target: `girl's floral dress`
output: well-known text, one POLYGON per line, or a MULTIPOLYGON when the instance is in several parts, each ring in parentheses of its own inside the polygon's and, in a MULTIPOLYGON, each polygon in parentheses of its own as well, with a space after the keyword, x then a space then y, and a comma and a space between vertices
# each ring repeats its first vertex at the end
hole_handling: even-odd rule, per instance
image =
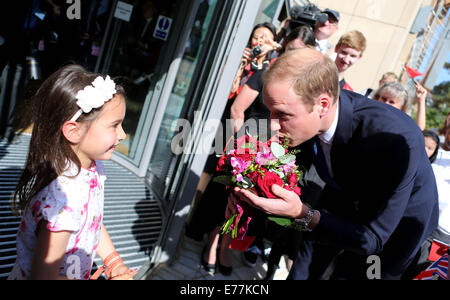
POLYGON ((30 203, 26 209, 20 225, 17 237, 17 257, 15 265, 8 279, 29 279, 34 251, 37 240, 36 231, 38 223, 42 220, 46 223, 47 229, 53 232, 64 231, 70 231, 71 235, 67 246, 66 251, 59 273, 62 276, 72 279, 89 279, 90 274, 97 247, 99 242, 103 215, 104 193, 104 184, 105 178, 103 166, 100 161, 94 161, 90 169, 81 168, 80 173, 75 177, 78 169, 73 164, 65 173, 54 180, 37 195, 30 203))

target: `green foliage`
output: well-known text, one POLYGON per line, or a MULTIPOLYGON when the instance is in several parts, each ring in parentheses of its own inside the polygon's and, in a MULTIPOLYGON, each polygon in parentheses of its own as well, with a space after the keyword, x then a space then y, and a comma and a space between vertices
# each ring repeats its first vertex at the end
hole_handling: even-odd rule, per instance
POLYGON ((443 123, 447 115, 450 111, 450 107, 447 107, 447 108, 443 110, 432 107, 427 107, 426 116, 426 129, 431 129, 433 128, 438 130, 443 123))
MULTIPOLYGON (((435 86, 431 92, 432 100, 430 104, 426 109, 426 129, 430 129, 434 128, 437 129, 441 126, 450 110, 450 81, 447 81, 435 86)), ((447 70, 449 68, 446 66, 447 70)))

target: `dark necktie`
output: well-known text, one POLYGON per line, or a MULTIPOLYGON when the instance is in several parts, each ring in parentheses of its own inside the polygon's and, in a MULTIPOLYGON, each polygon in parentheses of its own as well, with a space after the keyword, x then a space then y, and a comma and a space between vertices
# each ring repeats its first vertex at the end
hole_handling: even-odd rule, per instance
POLYGON ((329 170, 327 165, 325 156, 321 147, 319 138, 317 136, 313 138, 313 141, 314 164, 316 167, 318 173, 322 180, 326 183, 330 185, 334 188, 340 190, 340 188, 337 184, 333 179, 329 172, 329 170))

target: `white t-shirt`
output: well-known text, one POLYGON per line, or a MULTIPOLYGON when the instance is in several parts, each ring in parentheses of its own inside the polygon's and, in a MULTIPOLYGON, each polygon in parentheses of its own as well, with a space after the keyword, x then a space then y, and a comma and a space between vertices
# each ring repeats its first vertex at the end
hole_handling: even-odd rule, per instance
POLYGON ((443 232, 448 235, 450 235, 450 151, 446 151, 440 148, 436 159, 432 166, 435 176, 438 190, 439 204, 439 223, 438 228, 443 232))

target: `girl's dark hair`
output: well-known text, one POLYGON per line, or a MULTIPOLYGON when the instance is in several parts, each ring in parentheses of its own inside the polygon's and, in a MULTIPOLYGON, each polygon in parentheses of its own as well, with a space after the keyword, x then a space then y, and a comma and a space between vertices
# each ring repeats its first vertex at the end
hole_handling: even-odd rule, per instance
POLYGON ((436 143, 436 148, 431 156, 429 157, 430 163, 433 163, 436 159, 440 145, 440 141, 439 137, 434 131, 428 130, 424 130, 423 133, 424 137, 429 137, 433 139, 436 143))
POLYGON ((316 45, 316 39, 314 33, 314 32, 310 26, 304 25, 303 26, 297 27, 291 31, 291 33, 286 37, 287 42, 289 42, 298 38, 299 38, 307 45, 309 45, 315 47, 316 45))
POLYGON ((316 47, 317 44, 314 32, 311 27, 306 25, 302 25, 302 26, 297 27, 292 30, 283 42, 283 49, 282 51, 284 52, 287 45, 290 42, 297 39, 301 39, 304 44, 308 46, 316 47))
MULTIPOLYGON (((82 164, 72 149, 70 143, 64 136, 61 130, 64 123, 72 118, 79 109, 76 103, 76 93, 90 85, 99 74, 89 72, 79 65, 69 65, 61 68, 44 81, 31 100, 32 105, 29 109, 33 110, 32 115, 34 124, 26 163, 13 195, 12 208, 14 212, 19 213, 23 211, 32 198, 55 179, 66 171, 70 163, 74 163, 80 171, 82 164)), ((77 122, 90 124, 98 115, 102 106, 86 114, 84 113, 78 118, 77 122)), ((124 90, 121 86, 116 85, 117 94, 125 96, 124 90)))

